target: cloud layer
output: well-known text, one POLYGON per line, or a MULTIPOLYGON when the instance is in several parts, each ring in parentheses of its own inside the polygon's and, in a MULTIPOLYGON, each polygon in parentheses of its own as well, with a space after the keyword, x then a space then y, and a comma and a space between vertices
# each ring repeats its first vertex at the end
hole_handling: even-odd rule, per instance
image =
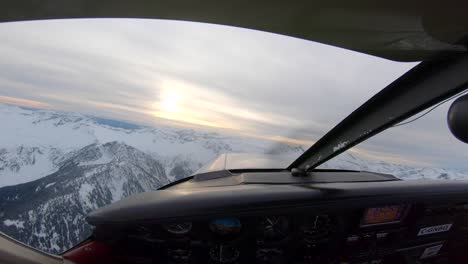
MULTIPOLYGON (((0 24, 0 102, 17 98, 46 107, 116 118, 147 124, 161 123, 214 129, 218 131, 270 138, 292 138, 312 142, 316 140, 374 94, 415 65, 410 63, 398 63, 320 44, 279 35, 244 29, 206 24, 157 20, 105 19, 95 20, 89 19, 10 23, 0 24)), ((441 109, 415 124, 393 129, 364 144, 359 150, 399 160, 441 166, 458 166, 467 158, 463 146, 449 136, 445 123, 445 108, 441 109), (442 150, 435 142, 445 145, 442 150)))

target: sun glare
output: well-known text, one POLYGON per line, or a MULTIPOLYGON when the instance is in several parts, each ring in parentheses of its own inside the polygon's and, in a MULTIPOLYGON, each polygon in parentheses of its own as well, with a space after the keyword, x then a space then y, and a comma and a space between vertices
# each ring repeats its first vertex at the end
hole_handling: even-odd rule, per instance
POLYGON ((160 109, 163 111, 172 113, 176 112, 180 112, 181 108, 182 98, 180 94, 175 91, 171 90, 169 90, 161 94, 161 96, 160 109))

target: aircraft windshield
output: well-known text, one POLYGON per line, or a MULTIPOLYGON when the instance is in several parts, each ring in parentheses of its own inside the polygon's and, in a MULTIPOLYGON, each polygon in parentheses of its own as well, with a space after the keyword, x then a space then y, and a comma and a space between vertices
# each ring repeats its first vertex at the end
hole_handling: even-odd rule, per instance
MULTIPOLYGON (((84 220, 86 214, 95 209, 136 193, 153 190, 176 180, 189 176, 208 162, 225 153, 252 153, 256 155, 268 154, 289 164, 329 130, 372 96, 417 64, 395 62, 313 42, 252 30, 206 24, 170 21, 123 19, 80 19, 9 23, 0 23, 0 121, 2 125, 0 140, 0 199, 2 206, 0 217, 0 231, 36 248, 53 253, 63 252, 88 236, 91 230, 84 220)), ((377 165, 365 167, 369 170, 381 171, 378 167, 401 162, 408 155, 420 155, 422 152, 398 152, 399 159, 383 154, 403 144, 406 135, 417 148, 418 143, 426 145, 432 139, 408 134, 410 126, 401 129, 399 145, 392 145, 393 137, 385 137, 387 143, 374 148, 357 149, 347 164, 367 164, 378 159, 377 165)), ((428 162, 423 164, 440 168, 453 165, 442 161, 437 163, 428 162)), ((336 163, 329 163, 326 168, 346 168, 336 163)), ((406 170, 412 167, 394 167, 406 170)))

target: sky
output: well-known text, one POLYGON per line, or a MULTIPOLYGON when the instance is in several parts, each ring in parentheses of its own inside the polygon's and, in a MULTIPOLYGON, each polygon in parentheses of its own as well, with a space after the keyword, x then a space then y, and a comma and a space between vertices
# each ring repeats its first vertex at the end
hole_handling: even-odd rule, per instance
MULTIPOLYGON (((82 19, 3 23, 0 26, 0 102, 77 112, 149 125, 172 125, 306 144, 310 145, 373 95, 417 64, 391 61, 313 42, 264 32, 225 26, 177 21, 124 19, 82 19)), ((391 129, 354 148, 355 151, 372 158, 425 166, 468 169, 465 164, 468 156, 465 146, 450 135, 445 122, 448 103, 422 119, 408 125, 391 129)))

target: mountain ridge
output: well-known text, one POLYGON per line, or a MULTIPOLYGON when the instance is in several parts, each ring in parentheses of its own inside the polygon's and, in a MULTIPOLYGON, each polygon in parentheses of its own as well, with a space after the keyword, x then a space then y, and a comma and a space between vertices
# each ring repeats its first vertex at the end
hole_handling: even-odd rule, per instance
MULTIPOLYGON (((51 110, 28 110, 23 108, 0 104, 0 123, 5 124, 4 131, 0 140, 0 187, 27 182, 43 177, 57 170, 64 156, 92 143, 103 143, 115 141, 120 141, 139 149, 160 159, 165 159, 167 164, 175 163, 171 160, 184 155, 191 158, 190 163, 198 165, 204 163, 222 153, 234 151, 246 150, 256 152, 261 151, 267 143, 266 141, 256 140, 247 141, 238 137, 224 136, 211 132, 202 132, 191 129, 170 128, 162 126, 158 127, 151 127, 137 126, 130 128, 112 127, 107 124, 103 124, 81 114, 62 112, 58 113, 51 110), (30 152, 20 151, 20 149, 28 150, 30 152)), ((174 168, 167 168, 168 172, 174 168)))
POLYGON ((131 195, 147 191, 155 190, 169 182, 162 165, 150 156, 130 146, 117 142, 110 142, 103 144, 91 144, 79 151, 64 163, 57 172, 31 182, 0 188, 0 204, 2 211, 0 218, 0 230, 16 239, 40 249, 54 253, 60 252, 84 239, 90 233, 91 229, 85 222, 85 215, 93 210, 131 195), (102 158, 111 153, 113 157, 102 162, 102 158))

